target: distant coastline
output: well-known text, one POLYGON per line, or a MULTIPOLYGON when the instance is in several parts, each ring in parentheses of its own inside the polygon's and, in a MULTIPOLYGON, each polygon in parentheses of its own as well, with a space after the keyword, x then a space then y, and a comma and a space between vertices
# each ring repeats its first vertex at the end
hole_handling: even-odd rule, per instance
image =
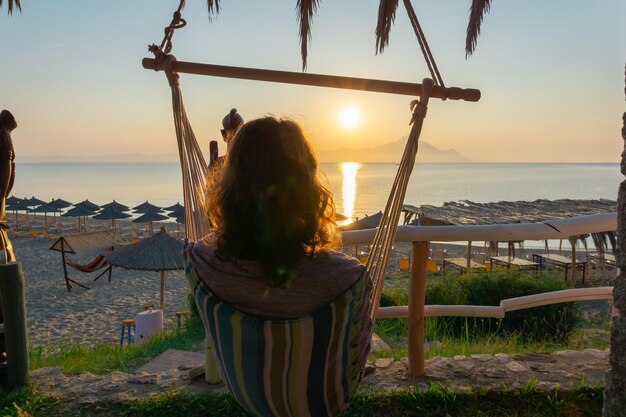
MULTIPOLYGON (((318 159, 322 162, 338 162, 345 161, 367 163, 396 163, 400 161, 406 142, 406 137, 371 148, 349 148, 316 150, 318 159)), ((95 162, 110 163, 166 163, 179 161, 178 155, 174 153, 151 155, 136 153, 86 156, 58 155, 19 155, 19 161, 26 163, 91 163, 95 162)), ((454 163, 461 163, 472 162, 466 157, 453 149, 442 150, 426 142, 421 141, 419 147, 417 162, 454 163)))

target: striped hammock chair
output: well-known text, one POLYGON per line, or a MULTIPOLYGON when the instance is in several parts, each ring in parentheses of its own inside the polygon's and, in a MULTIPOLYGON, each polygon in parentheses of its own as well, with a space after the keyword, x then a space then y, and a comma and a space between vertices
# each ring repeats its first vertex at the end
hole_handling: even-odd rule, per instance
MULTIPOLYGON (((421 98, 411 102, 411 129, 404 152, 363 273, 354 285, 334 300, 305 317, 294 319, 265 319, 241 312, 221 300, 201 281, 192 265, 185 259, 185 270, 206 330, 206 352, 205 377, 210 384, 223 380, 239 404, 254 416, 335 416, 345 409, 357 389, 369 350, 372 325, 377 313, 385 273, 409 179, 415 162, 419 137, 430 97, 478 101, 480 91, 445 87, 427 47, 422 49, 427 58, 433 79, 425 79, 421 85, 344 77, 326 76, 179 62, 170 54, 172 32, 186 24, 180 16, 183 0, 159 47, 153 44, 149 49, 156 57, 143 59, 144 68, 164 71, 171 87, 174 120, 182 172, 186 221, 185 230, 188 240, 196 241, 209 233, 209 225, 203 213, 204 201, 203 189, 208 169, 186 114, 179 83, 178 72, 289 83, 417 95, 421 98)), ((405 2, 419 39, 422 35, 409 2, 405 2)))
MULTIPOLYGON (((413 102, 412 126, 405 150, 363 274, 354 285, 330 303, 305 317, 290 320, 264 319, 239 311, 218 298, 199 277, 190 262, 185 258, 185 271, 206 330, 206 380, 213 383, 223 380, 233 396, 246 411, 255 416, 336 416, 346 408, 358 387, 370 347, 372 324, 376 315, 382 291, 385 272, 411 171, 415 163, 418 141, 433 81, 425 78, 421 100, 413 102), (361 332, 366 332, 366 336, 360 339, 361 332)), ((173 83, 172 88, 175 122, 183 176, 185 205, 187 211, 186 234, 189 239, 196 240, 208 234, 209 230, 201 214, 203 193, 202 189, 208 170, 200 154, 195 154, 198 147, 186 116, 178 83, 173 83)))

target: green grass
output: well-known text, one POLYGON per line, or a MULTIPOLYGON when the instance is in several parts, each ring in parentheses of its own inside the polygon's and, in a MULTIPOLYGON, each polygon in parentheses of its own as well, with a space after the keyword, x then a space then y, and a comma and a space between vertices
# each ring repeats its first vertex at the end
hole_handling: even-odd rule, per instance
MULTIPOLYGON (((446 317, 426 317, 425 322, 425 340, 432 342, 426 353, 426 358, 439 356, 448 357, 456 355, 537 352, 551 352, 567 349, 581 349, 593 348, 603 350, 609 346, 610 313, 605 314, 596 312, 592 314, 584 313, 579 328, 570 333, 568 337, 542 338, 534 338, 522 331, 511 332, 500 329, 500 320, 462 319, 462 332, 458 330, 458 318, 454 321, 446 317)), ((370 359, 382 357, 391 357, 398 359, 407 356, 408 319, 393 318, 389 319, 378 319, 373 330, 386 342, 390 345, 390 350, 375 352, 370 355, 370 359)), ((408 305, 408 292, 406 286, 399 285, 407 276, 397 276, 389 279, 395 284, 384 290, 380 305, 408 305)), ((447 295, 451 302, 463 302, 461 290, 446 287, 444 282, 438 281, 434 287, 438 291, 450 291, 447 295), (457 294, 459 299, 455 300, 457 294)), ((570 332, 571 325, 564 323, 560 319, 543 322, 544 327, 554 324, 553 332, 562 334, 570 332), (563 330, 558 327, 568 328, 563 330)), ((460 274, 448 274, 447 278, 452 287, 459 285, 460 274)), ((435 280, 441 280, 443 276, 430 277, 435 280)), ((532 278, 521 277, 521 283, 532 278)), ((476 276, 463 276, 466 281, 476 276)), ((542 279, 549 279, 550 275, 542 276, 542 279)), ((521 326, 522 329, 532 330, 525 326, 521 326)))
MULTIPOLYGON (((427 392, 417 393, 410 388, 391 392, 381 391, 369 391, 358 394, 342 416, 377 416, 400 417, 416 416, 429 417, 492 417, 505 415, 515 417, 584 417, 601 415, 603 393, 601 388, 582 385, 570 392, 539 392, 531 382, 525 389, 499 392, 457 393, 437 385, 431 385, 427 392)), ((141 400, 120 402, 108 401, 85 405, 75 405, 25 389, 12 393, 0 392, 0 416, 60 416, 74 417, 103 416, 144 417, 247 416, 229 395, 193 395, 186 393, 166 393, 141 400), (17 406, 25 413, 20 415, 17 406)))
POLYGON ((116 343, 99 345, 94 347, 84 347, 76 344, 72 345, 58 345, 42 348, 31 349, 29 353, 31 369, 54 366, 63 367, 65 373, 80 373, 89 372, 95 374, 105 374, 116 371, 132 372, 137 368, 168 349, 174 349, 198 351, 203 350, 204 338, 204 331, 202 323, 196 320, 188 320, 186 325, 181 329, 176 329, 151 338, 148 342, 137 345, 133 344, 127 345, 122 348, 116 343))
MULTIPOLYGON (((522 390, 498 392, 458 393, 432 384, 427 392, 416 393, 412 388, 389 392, 369 390, 359 394, 343 416, 466 416, 470 417, 513 416, 549 417, 554 416, 581 417, 601 415, 602 401, 602 388, 583 385, 567 393, 557 391, 548 393, 536 390, 532 383, 522 390)), ((79 406, 30 389, 8 392, 0 390, 0 416, 28 417, 33 416, 133 416, 185 416, 242 416, 246 415, 229 395, 195 395, 169 392, 141 400, 122 402, 108 401, 79 406)), ((116 343, 87 348, 76 345, 31 350, 30 357, 31 369, 49 366, 62 366, 66 373, 90 372, 96 374, 104 374, 114 371, 131 372, 167 349, 202 350, 204 339, 204 328, 196 316, 188 321, 186 326, 156 337, 141 345, 129 345, 121 349, 116 343)), ((450 337, 444 319, 428 318, 426 322, 426 339, 439 341, 426 352, 427 358, 438 356, 468 355, 478 353, 498 353, 547 352, 569 348, 606 348, 608 340, 603 333, 572 338, 570 345, 544 342, 533 342, 516 334, 494 335, 478 339, 470 336, 469 330, 464 337, 450 337)), ((392 346, 390 351, 373 353, 370 358, 393 357, 398 359, 407 355, 407 319, 385 319, 377 321, 375 331, 392 346)), ((599 331, 605 329, 604 317, 591 317, 589 323, 599 331)), ((394 300, 399 304, 404 304, 405 291, 395 291, 394 300)))

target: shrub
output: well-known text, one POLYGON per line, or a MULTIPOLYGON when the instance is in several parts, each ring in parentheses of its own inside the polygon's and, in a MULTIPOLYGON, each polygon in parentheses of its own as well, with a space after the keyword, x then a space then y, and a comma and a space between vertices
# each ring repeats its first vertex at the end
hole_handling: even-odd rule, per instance
MULTIPOLYGON (((461 275, 450 275, 428 282, 426 294, 426 304, 455 304, 497 306, 504 299, 566 289, 567 285, 563 280, 561 275, 557 276, 549 271, 532 273, 510 270, 461 275)), ((550 341, 564 344, 579 324, 581 317, 580 308, 574 303, 561 303, 552 305, 521 310, 507 313, 504 319, 452 317, 446 319, 446 331, 450 337, 475 338, 498 334, 505 336, 516 332, 526 341, 550 341)))

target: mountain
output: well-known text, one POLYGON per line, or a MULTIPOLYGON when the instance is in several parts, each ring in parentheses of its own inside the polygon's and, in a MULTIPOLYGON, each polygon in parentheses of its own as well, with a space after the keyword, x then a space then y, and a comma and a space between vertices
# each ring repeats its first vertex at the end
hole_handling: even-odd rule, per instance
MULTIPOLYGON (((392 162, 399 163, 406 143, 406 136, 395 141, 390 142, 371 148, 346 148, 327 150, 316 150, 317 158, 323 162, 342 162, 346 161, 361 162, 392 162)), ((154 155, 148 155, 137 153, 128 153, 126 154, 96 155, 91 156, 59 155, 28 155, 20 154, 18 162, 33 163, 57 163, 80 162, 84 163, 99 162, 144 163, 179 162, 178 155, 173 153, 154 155)), ((471 161, 454 149, 442 150, 424 141, 420 141, 417 158, 417 162, 452 162, 459 163, 471 161)))
MULTIPOLYGON (((399 163, 406 144, 407 137, 403 137, 395 141, 390 142, 371 148, 346 148, 327 150, 317 150, 316 153, 319 160, 325 162, 340 162, 344 161, 363 162, 394 162, 399 163)), ((420 141, 416 162, 471 162, 469 159, 453 149, 442 150, 424 141, 420 141)))

